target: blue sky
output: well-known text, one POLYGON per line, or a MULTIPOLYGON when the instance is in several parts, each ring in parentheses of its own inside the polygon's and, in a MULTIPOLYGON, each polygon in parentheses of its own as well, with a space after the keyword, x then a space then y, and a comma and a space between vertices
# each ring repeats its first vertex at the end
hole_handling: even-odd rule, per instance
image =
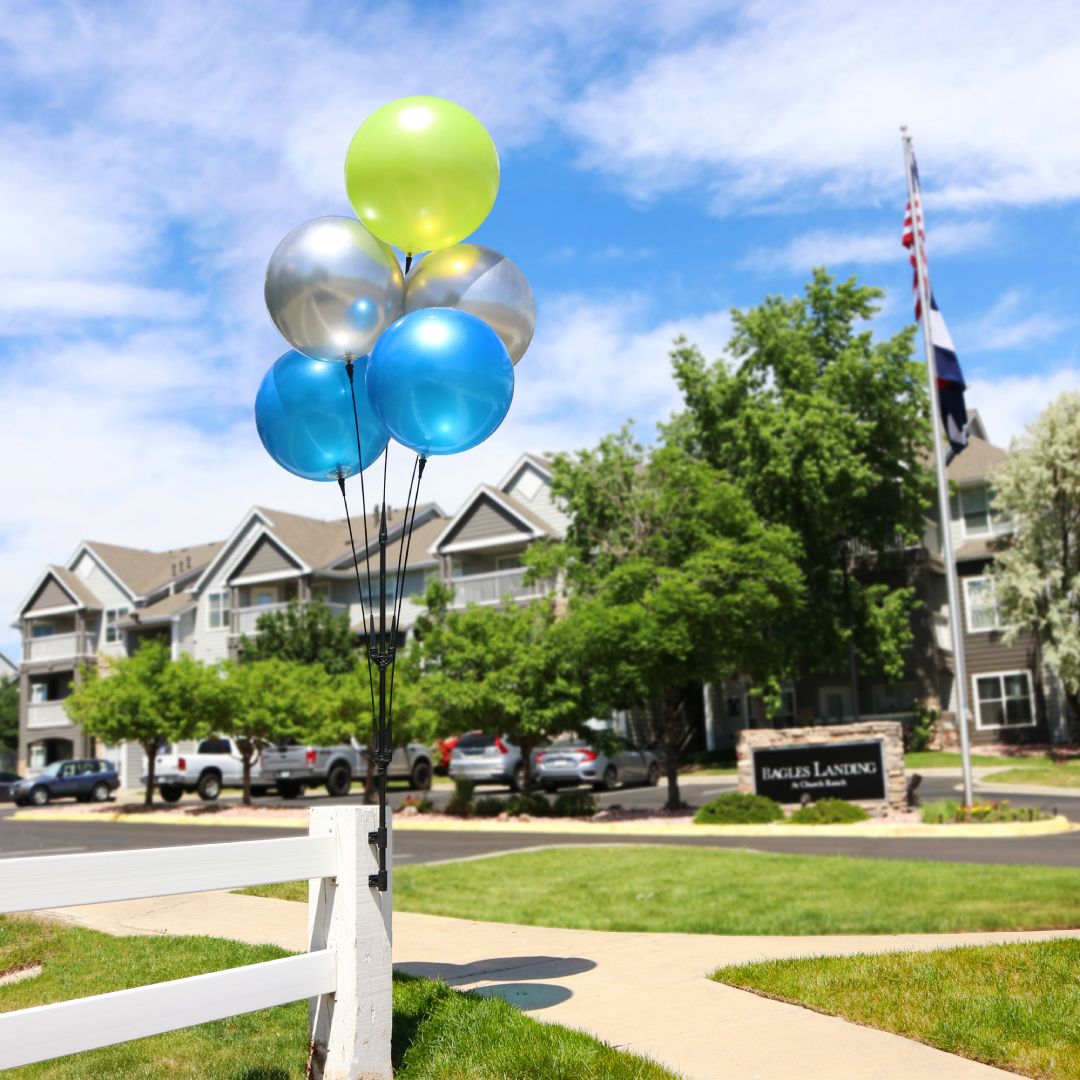
MULTIPOLYGON (((730 308, 797 291, 818 263, 888 289, 877 331, 891 334, 911 319, 910 274, 899 239, 905 193, 898 125, 911 126, 925 188, 934 287, 991 438, 1003 445, 1061 389, 1080 384, 1076 342, 1080 179, 1080 7, 1045 2, 803 3, 615 0, 452 4, 187 2, 160 4, 0 3, 0 444, 4 452, 0 528, 0 603, 12 612, 46 562, 63 562, 83 537, 158 549, 224 537, 252 503, 329 517, 339 514, 333 486, 302 482, 277 469, 258 445, 251 408, 261 374, 284 349, 262 306, 262 277, 268 257, 283 234, 313 216, 349 212, 342 180, 344 153, 354 129, 376 106, 409 93, 439 94, 470 108, 491 130, 504 168, 497 206, 474 238, 509 254, 532 281, 540 319, 507 422, 486 445, 430 468, 427 492, 451 512, 479 481, 496 481, 518 452, 580 448, 632 416, 645 434, 677 404, 665 351, 680 330, 715 357, 727 341, 730 308)), ((391 457, 391 502, 403 501, 406 454, 391 457)), ((3 629, 0 647, 17 654, 16 632, 3 629)))

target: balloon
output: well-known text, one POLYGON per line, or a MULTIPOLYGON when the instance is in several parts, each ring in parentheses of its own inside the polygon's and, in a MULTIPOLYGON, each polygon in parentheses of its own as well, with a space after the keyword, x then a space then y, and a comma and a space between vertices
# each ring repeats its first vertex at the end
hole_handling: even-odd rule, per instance
POLYGON ((512 261, 493 249, 475 244, 460 244, 427 254, 413 268, 406 281, 405 313, 432 307, 452 307, 469 312, 485 321, 501 338, 515 365, 526 351, 534 332, 536 316, 533 294, 525 277, 512 261))
POLYGON ((387 446, 389 436, 372 412, 364 390, 364 373, 367 357, 356 362, 356 422, 346 368, 342 364, 311 359, 295 351, 289 351, 279 358, 267 372, 257 393, 255 411, 257 430, 265 448, 279 465, 298 476, 314 481, 330 481, 356 473, 359 467, 356 427, 358 421, 364 469, 373 463, 387 446))
POLYGON ((268 264, 264 288, 267 307, 277 329, 294 348, 311 358, 329 361, 355 359, 368 353, 382 332, 402 315, 404 279, 394 251, 354 219, 335 216, 314 219, 294 229, 279 243, 268 264))
POLYGON ((382 335, 371 355, 367 370, 367 393, 376 416, 398 442, 424 456, 452 454, 477 446, 498 429, 513 399, 514 371, 508 352, 497 334, 484 322, 470 313, 450 308, 430 308, 407 314, 382 335))
POLYGON ((485 128, 470 112, 453 103, 437 97, 412 96, 389 103, 372 113, 357 130, 346 154, 345 177, 348 197, 359 219, 377 236, 409 255, 450 246, 472 233, 487 217, 498 193, 500 171, 497 151, 485 128))

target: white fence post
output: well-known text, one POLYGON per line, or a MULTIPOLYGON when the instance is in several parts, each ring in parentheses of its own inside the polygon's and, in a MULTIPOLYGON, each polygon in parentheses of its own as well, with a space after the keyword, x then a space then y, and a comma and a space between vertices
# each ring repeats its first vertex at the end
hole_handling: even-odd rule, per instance
MULTIPOLYGON (((337 879, 312 879, 309 886, 309 950, 333 949, 337 957, 337 993, 311 999, 309 1008, 310 1040, 309 1076, 314 1080, 391 1080, 392 980, 392 890, 382 893, 368 885, 368 876, 378 870, 376 848, 369 843, 369 832, 378 830, 378 808, 373 806, 334 806, 311 809, 310 836, 333 834, 337 845, 337 879)), ((387 866, 392 867, 392 833, 388 819, 387 866)))

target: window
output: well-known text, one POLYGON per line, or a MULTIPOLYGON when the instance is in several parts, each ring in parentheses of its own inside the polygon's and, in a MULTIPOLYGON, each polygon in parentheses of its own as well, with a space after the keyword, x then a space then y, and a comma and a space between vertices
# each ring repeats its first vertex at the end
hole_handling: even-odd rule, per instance
POLYGON ((49 624, 34 624, 31 631, 32 638, 39 638, 53 635, 55 628, 49 624))
POLYGON ((964 535, 970 537, 991 535, 1006 519, 1004 515, 992 507, 993 491, 987 486, 961 488, 959 496, 964 535))
POLYGON ((125 607, 114 609, 109 609, 105 611, 106 642, 115 642, 120 640, 120 631, 117 622, 129 613, 129 608, 125 607))
POLYGON ((30 688, 31 692, 30 701, 33 704, 40 704, 48 701, 48 682, 32 683, 30 688))
POLYGON ((229 595, 227 591, 208 594, 208 628, 221 628, 228 625, 229 601, 229 595))
POLYGON ((964 579, 968 632, 986 631, 1002 626, 997 603, 993 578, 988 577, 964 579))
POLYGON ((496 570, 501 571, 515 569, 521 566, 519 554, 496 556, 496 570))
POLYGON ((976 676, 975 680, 977 713, 977 727, 982 728, 1016 726, 1029 726, 1035 724, 1029 672, 1023 671, 976 676))
POLYGON ((273 605, 277 601, 276 590, 259 590, 256 595, 256 606, 266 606, 273 605))
POLYGON ((793 690, 782 690, 780 696, 780 703, 778 708, 770 717, 773 727, 784 726, 784 723, 794 721, 796 712, 795 703, 795 695, 793 690))
POLYGON ((320 582, 312 585, 311 589, 312 597, 321 597, 326 603, 330 601, 330 582, 320 582))
POLYGON ((456 578, 464 575, 464 568, 463 561, 458 558, 451 558, 452 576, 456 578))

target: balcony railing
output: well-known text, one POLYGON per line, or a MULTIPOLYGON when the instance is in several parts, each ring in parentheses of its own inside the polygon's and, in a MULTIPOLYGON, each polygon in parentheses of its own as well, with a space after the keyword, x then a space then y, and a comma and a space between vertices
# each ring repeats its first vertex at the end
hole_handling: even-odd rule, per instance
POLYGON ((454 577, 451 583, 455 591, 454 607, 463 607, 470 603, 481 604, 496 604, 507 596, 519 599, 544 596, 551 590, 552 583, 544 581, 528 584, 523 580, 527 571, 523 568, 454 577))
MULTIPOLYGON (((232 613, 232 633, 239 634, 253 635, 259 633, 256 624, 260 615, 287 610, 289 603, 276 603, 236 609, 232 613)), ((326 605, 334 616, 349 613, 349 604, 327 603, 326 605)))
POLYGON ((32 730, 38 730, 72 726, 72 722, 65 710, 61 700, 42 702, 30 702, 27 707, 27 729, 32 730))
POLYGON ((88 635, 76 632, 31 638, 25 641, 25 661, 51 660, 77 657, 91 651, 91 639, 88 635))

